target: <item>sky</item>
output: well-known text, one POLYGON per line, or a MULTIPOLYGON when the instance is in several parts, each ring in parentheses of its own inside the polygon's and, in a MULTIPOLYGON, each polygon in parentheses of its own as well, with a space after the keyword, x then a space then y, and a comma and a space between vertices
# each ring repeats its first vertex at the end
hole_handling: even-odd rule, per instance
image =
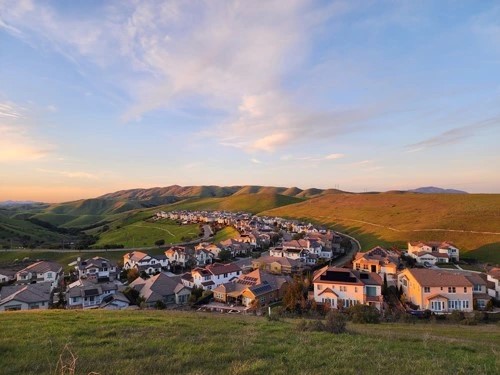
POLYGON ((500 3, 496 1, 313 1, 302 0, 232 1, 205 0, 167 1, 54 1, 0 0, 0 200, 31 200, 56 202, 87 198, 122 189, 174 185, 258 185, 333 188, 357 192, 407 189, 431 185, 482 193, 500 193, 500 3))

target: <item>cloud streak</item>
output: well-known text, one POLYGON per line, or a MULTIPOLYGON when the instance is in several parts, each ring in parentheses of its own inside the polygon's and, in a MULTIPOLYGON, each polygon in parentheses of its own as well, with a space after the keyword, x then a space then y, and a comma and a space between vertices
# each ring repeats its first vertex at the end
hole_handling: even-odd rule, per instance
POLYGON ((475 123, 451 129, 441 133, 442 134, 437 135, 407 146, 407 151, 411 153, 421 151, 429 148, 433 148, 448 145, 455 144, 475 136, 485 130, 494 127, 500 127, 500 117, 492 117, 492 118, 475 123))
POLYGON ((53 146, 44 142, 36 137, 32 135, 31 128, 25 124, 29 121, 26 109, 11 102, 0 102, 0 162, 15 162, 32 161, 41 159, 50 154, 53 150, 53 146))

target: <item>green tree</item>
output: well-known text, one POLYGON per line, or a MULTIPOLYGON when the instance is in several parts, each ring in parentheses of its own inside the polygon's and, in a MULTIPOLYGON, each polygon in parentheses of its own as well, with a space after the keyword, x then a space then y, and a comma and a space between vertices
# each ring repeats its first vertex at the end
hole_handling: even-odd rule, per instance
POLYGON ((165 246, 165 241, 164 239, 160 239, 156 241, 155 240, 155 245, 159 247, 163 246, 164 244, 165 246))
POLYGON ((227 261, 231 259, 231 251, 227 250, 221 250, 218 255, 219 259, 223 262, 227 261))

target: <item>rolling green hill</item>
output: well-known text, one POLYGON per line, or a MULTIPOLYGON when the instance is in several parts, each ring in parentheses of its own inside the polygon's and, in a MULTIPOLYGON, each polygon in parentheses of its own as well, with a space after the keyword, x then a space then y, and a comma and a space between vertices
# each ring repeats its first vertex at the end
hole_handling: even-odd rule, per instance
POLYGON ((316 222, 333 225, 340 230, 348 233, 359 239, 365 251, 378 244, 405 247, 408 240, 447 240, 453 242, 470 256, 489 262, 500 263, 500 234, 492 234, 500 232, 500 194, 465 194, 461 195, 431 194, 416 194, 412 193, 398 194, 383 193, 385 194, 331 194, 308 200, 301 203, 262 212, 261 215, 271 215, 312 220, 316 222))
POLYGON ((181 225, 168 221, 163 220, 155 222, 138 221, 125 226, 120 226, 100 234, 98 242, 92 247, 101 248, 105 245, 112 244, 120 244, 126 247, 143 247, 154 246, 155 241, 163 239, 168 244, 183 242, 198 238, 199 230, 198 225, 181 225))
POLYGON ((106 374, 236 374, 427 374, 431 373, 452 374, 498 374, 500 370, 498 358, 499 326, 494 324, 475 326, 460 326, 448 324, 404 324, 348 325, 348 333, 337 335, 324 332, 299 332, 296 328, 299 320, 270 322, 263 318, 186 312, 162 311, 49 310, 43 311, 0 313, 2 332, 0 336, 0 368, 3 374, 59 374, 56 368, 60 356, 65 361, 76 357, 76 365, 70 367, 66 373, 83 374, 95 373, 106 374), (26 321, 37 321, 27 325, 26 321))
POLYGON ((48 243, 59 243, 68 236, 66 236, 34 224, 26 220, 7 217, 1 214, 0 215, 0 247, 6 246, 21 247, 25 247, 31 244, 35 244, 40 245, 48 243))
POLYGON ((202 198, 186 200, 167 206, 158 207, 165 210, 217 210, 240 211, 245 211, 253 213, 257 213, 277 207, 295 204, 303 201, 302 199, 271 193, 259 193, 255 194, 240 194, 234 195, 224 198, 202 198))

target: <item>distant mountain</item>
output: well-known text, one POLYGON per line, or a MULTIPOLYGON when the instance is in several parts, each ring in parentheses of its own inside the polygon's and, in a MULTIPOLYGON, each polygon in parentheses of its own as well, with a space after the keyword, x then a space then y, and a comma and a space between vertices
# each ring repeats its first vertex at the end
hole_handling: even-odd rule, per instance
POLYGON ((278 187, 251 185, 241 186, 186 186, 172 185, 172 186, 143 189, 136 189, 124 190, 111 193, 98 197, 99 199, 128 200, 156 203, 159 204, 172 203, 172 201, 188 198, 193 198, 226 197, 234 195, 257 194, 278 194, 291 197, 304 198, 316 197, 325 194, 346 193, 335 189, 317 189, 313 188, 304 190, 296 187, 289 188, 285 187, 278 187))
POLYGON ((453 189, 445 189, 437 187, 430 186, 428 187, 421 187, 416 189, 408 190, 409 192, 427 194, 468 194, 467 192, 459 190, 453 189))
POLYGON ((18 201, 8 200, 6 201, 2 201, 0 202, 0 206, 4 207, 21 206, 31 205, 38 204, 38 202, 30 201, 18 201))

